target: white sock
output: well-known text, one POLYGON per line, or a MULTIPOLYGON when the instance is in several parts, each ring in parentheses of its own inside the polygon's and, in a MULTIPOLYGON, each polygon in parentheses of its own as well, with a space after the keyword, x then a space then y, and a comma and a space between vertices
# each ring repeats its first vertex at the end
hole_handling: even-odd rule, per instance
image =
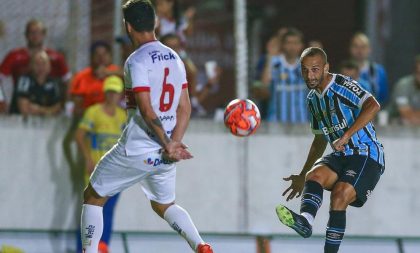
POLYGON ((197 247, 200 243, 204 243, 190 217, 186 210, 179 206, 174 204, 167 209, 164 214, 164 218, 174 230, 178 232, 187 241, 191 248, 195 251, 197 247))
POLYGON ((304 217, 305 217, 310 225, 313 226, 314 220, 314 216, 313 216, 310 214, 306 212, 304 212, 300 214, 304 217))
POLYGON ((81 223, 81 231, 82 247, 85 253, 98 253, 98 247, 100 239, 102 235, 103 229, 103 208, 99 206, 84 204, 82 208, 81 223))

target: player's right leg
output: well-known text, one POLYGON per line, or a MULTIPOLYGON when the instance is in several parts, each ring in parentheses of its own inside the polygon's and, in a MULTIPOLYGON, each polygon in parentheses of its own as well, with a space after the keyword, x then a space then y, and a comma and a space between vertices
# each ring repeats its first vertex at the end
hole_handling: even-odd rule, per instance
POLYGON ((103 205, 106 203, 107 199, 106 197, 102 197, 95 191, 90 183, 87 187, 84 192, 84 203, 82 208, 81 221, 81 234, 83 253, 98 253, 98 248, 99 242, 102 235, 103 229, 103 205))
POLYGON ((276 208, 277 215, 282 223, 296 231, 300 235, 305 238, 312 236, 312 228, 315 216, 322 203, 324 189, 331 190, 338 178, 337 173, 332 167, 336 168, 334 158, 331 159, 330 156, 326 156, 317 162, 311 170, 307 174, 304 189, 302 195, 301 202, 300 215, 292 211, 285 206, 280 204, 276 208))
POLYGON ((98 246, 103 230, 103 206, 107 200, 107 196, 113 196, 118 193, 138 182, 146 175, 145 171, 137 169, 138 165, 144 160, 138 160, 142 157, 136 156, 126 156, 123 147, 117 144, 100 160, 91 176, 89 184, 84 193, 84 203, 82 211, 81 228, 83 249, 84 247, 86 253, 98 253, 98 246))

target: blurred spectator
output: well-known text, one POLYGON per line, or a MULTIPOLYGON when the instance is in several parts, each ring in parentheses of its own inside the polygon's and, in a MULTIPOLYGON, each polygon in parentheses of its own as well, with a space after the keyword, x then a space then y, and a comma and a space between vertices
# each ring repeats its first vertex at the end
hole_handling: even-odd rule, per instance
MULTIPOLYGON (((19 76, 28 74, 30 70, 30 59, 33 54, 39 51, 45 51, 48 55, 50 62, 51 69, 50 76, 55 78, 59 78, 62 80, 61 84, 65 85, 71 76, 63 55, 61 53, 45 47, 44 42, 47 31, 46 27, 40 20, 32 19, 26 24, 25 35, 27 43, 27 47, 14 49, 7 54, 0 66, 0 82, 5 94, 7 103, 11 103, 10 108, 11 113, 18 113, 16 94, 16 90, 14 87, 18 80, 19 76)), ((64 92, 64 88, 60 89, 64 92)))
POLYGON ((63 141, 63 146, 65 158, 71 169, 71 175, 74 186, 74 191, 80 194, 80 179, 81 175, 79 170, 82 160, 79 149, 74 155, 71 143, 73 142, 76 129, 85 110, 90 106, 105 101, 105 96, 103 90, 103 82, 106 77, 112 75, 122 76, 122 71, 118 66, 111 64, 111 49, 110 45, 101 41, 99 41, 92 44, 90 50, 90 57, 91 61, 89 66, 77 73, 73 78, 70 88, 70 93, 73 105, 70 108, 72 115, 72 121, 63 141))
POLYGON ((308 47, 317 47, 323 49, 323 45, 321 41, 319 40, 310 40, 308 43, 308 47))
POLYGON ((399 80, 396 85, 393 98, 393 103, 396 108, 401 120, 404 124, 415 125, 420 126, 420 55, 416 55, 415 60, 414 73, 410 75, 404 77, 399 80))
POLYGON ((16 97, 18 104, 18 109, 20 113, 26 116, 29 115, 56 115, 61 111, 63 102, 63 96, 62 87, 60 84, 60 80, 56 79, 50 77, 51 67, 49 57, 45 51, 38 51, 33 54, 30 61, 30 73, 27 75, 20 76, 17 83, 17 88, 16 97))
MULTIPOLYGON (((199 107, 195 111, 194 116, 201 116, 212 117, 216 109, 224 105, 213 103, 213 106, 208 102, 220 100, 221 82, 222 78, 223 70, 217 63, 216 61, 209 61, 205 63, 205 74, 199 75, 195 93, 199 107)), ((194 103, 192 100, 192 104, 194 103)))
POLYGON ((369 39, 365 34, 361 33, 357 33, 351 38, 350 51, 350 57, 358 64, 360 71, 360 75, 361 79, 368 83, 371 88, 372 93, 381 104, 382 105, 386 104, 389 96, 389 89, 387 77, 386 72, 383 66, 379 64, 369 60, 370 55, 371 51, 369 39))
POLYGON ((192 115, 195 115, 198 111, 202 112, 202 107, 198 101, 196 96, 196 92, 198 73, 197 67, 194 63, 188 56, 182 48, 182 44, 181 40, 179 36, 173 33, 169 33, 161 37, 160 41, 165 45, 176 51, 182 60, 185 66, 188 84, 188 90, 191 101, 192 109, 192 115))
POLYGON ((343 75, 351 77, 354 80, 358 82, 361 86, 361 87, 370 92, 372 92, 369 83, 368 83, 364 80, 360 78, 360 70, 358 65, 355 61, 351 60, 344 60, 339 66, 339 73, 343 74, 343 75))
POLYGON ((257 66, 257 75, 263 84, 268 85, 272 80, 271 76, 272 72, 272 58, 278 56, 282 54, 283 45, 282 44, 283 40, 283 36, 288 32, 288 28, 280 28, 269 40, 266 45, 266 54, 260 57, 259 62, 257 66))
POLYGON ((301 71, 299 59, 300 54, 303 48, 303 34, 298 30, 294 28, 289 28, 282 38, 282 55, 272 57, 271 64, 271 68, 270 97, 268 112, 268 121, 287 123, 303 123, 308 122, 307 109, 305 101, 307 93, 306 85, 301 74, 301 71))
POLYGON ((74 102, 73 116, 77 118, 81 117, 85 109, 90 106, 97 103, 103 102, 105 98, 103 90, 103 81, 107 76, 114 75, 122 76, 123 75, 120 67, 112 64, 111 46, 103 41, 99 41, 92 44, 90 51, 91 57, 91 66, 87 67, 79 72, 75 74, 71 84, 70 93, 74 102))
MULTIPOLYGON (((85 162, 85 184, 88 184, 90 175, 93 171, 95 166, 103 155, 115 145, 123 130, 126 120, 126 112, 118 106, 122 95, 123 87, 123 83, 121 78, 117 76, 109 76, 104 81, 103 90, 105 94, 105 102, 93 105, 87 108, 75 134, 75 138, 79 148, 82 152, 85 162)), ((112 231, 112 223, 115 206, 119 197, 119 194, 113 196, 108 200, 103 209, 104 217, 104 228, 99 247, 100 252, 108 252, 108 248, 112 231)), ((78 236, 78 253, 83 251, 80 239, 82 236, 78 236)))
POLYGON ((271 37, 270 37, 266 44, 264 54, 261 55, 257 63, 255 76, 253 84, 251 89, 251 93, 261 111, 261 115, 262 119, 266 119, 268 110, 268 104, 270 96, 268 86, 271 80, 271 70, 272 65, 270 64, 274 56, 281 56, 281 42, 283 35, 287 32, 287 28, 281 28, 271 37))
POLYGON ((186 36, 191 35, 193 28, 193 19, 195 15, 196 11, 194 7, 189 7, 182 16, 179 6, 179 0, 156 0, 156 13, 159 19, 157 30, 157 34, 161 37, 167 34, 177 34, 180 38, 183 44, 186 42, 186 36))
POLYGON ((222 69, 218 66, 216 62, 212 61, 207 62, 206 65, 207 69, 205 78, 199 78, 198 70, 195 64, 182 48, 181 40, 179 36, 175 34, 167 34, 160 39, 163 44, 171 48, 178 53, 183 62, 185 66, 188 84, 188 89, 191 101, 192 109, 192 117, 203 116, 208 116, 208 112, 202 105, 204 101, 219 91, 219 85, 222 69), (205 79, 201 82, 198 82, 200 79, 205 79))
POLYGON ((120 47, 121 61, 121 66, 123 66, 126 60, 130 55, 133 51, 133 46, 129 37, 127 36, 129 35, 122 35, 117 37, 116 38, 116 42, 119 43, 120 47))

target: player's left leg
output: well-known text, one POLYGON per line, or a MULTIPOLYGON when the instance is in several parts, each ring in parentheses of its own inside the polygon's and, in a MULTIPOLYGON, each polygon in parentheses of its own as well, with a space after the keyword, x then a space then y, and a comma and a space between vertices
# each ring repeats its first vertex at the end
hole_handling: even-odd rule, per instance
POLYGON ((209 245, 206 246, 207 250, 201 249, 206 245, 204 241, 201 237, 190 216, 187 211, 178 205, 173 202, 168 204, 161 204, 155 201, 151 200, 151 205, 153 210, 162 218, 167 221, 169 225, 185 239, 193 250, 200 253, 212 253, 211 248, 209 245))
POLYGON ((334 253, 338 252, 342 240, 345 232, 346 222, 346 210, 349 205, 357 207, 362 207, 374 189, 384 169, 384 167, 376 161, 366 156, 356 155, 345 157, 346 162, 341 174, 331 193, 331 202, 330 215, 327 228, 325 245, 324 250, 325 253, 334 253))
POLYGON ((344 235, 346 224, 346 210, 349 204, 356 200, 356 192, 354 188, 351 184, 343 182, 338 182, 334 187, 331 193, 331 203, 330 214, 326 232, 326 238, 324 248, 324 253, 337 253, 344 235))
POLYGON ((82 242, 84 253, 98 253, 98 248, 99 242, 102 235, 103 229, 103 206, 106 202, 107 198, 101 196, 95 191, 90 183, 84 192, 84 203, 82 207, 81 222, 81 232, 82 242))
MULTIPOLYGON (((151 203, 152 209, 162 218, 167 221, 169 225, 183 237, 194 251, 200 253, 213 253, 211 246, 205 243, 198 232, 196 227, 187 211, 175 203, 175 194, 176 172, 175 164, 160 164, 153 168, 153 173, 142 181, 141 183, 143 191, 151 203)), ((152 153, 147 155, 153 159, 151 160, 160 159, 161 155, 156 153, 152 153)))

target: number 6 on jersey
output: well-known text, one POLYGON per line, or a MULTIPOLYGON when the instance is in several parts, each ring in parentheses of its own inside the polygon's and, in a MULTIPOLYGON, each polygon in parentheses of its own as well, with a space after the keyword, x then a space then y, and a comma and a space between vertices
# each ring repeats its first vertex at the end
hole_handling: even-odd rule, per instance
POLYGON ((174 87, 172 84, 168 83, 167 82, 167 77, 169 74, 169 68, 166 67, 164 70, 164 75, 162 91, 160 98, 160 104, 159 109, 161 112, 165 112, 169 110, 170 110, 171 107, 173 102, 174 96, 174 87), (165 102, 166 100, 166 104, 165 102))

